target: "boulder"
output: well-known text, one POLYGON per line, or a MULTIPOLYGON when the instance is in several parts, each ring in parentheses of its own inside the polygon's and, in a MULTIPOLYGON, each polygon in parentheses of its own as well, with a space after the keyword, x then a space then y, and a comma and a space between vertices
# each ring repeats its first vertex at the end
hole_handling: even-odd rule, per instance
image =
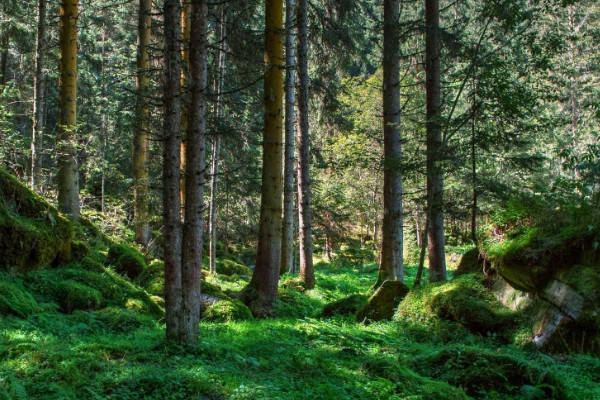
POLYGON ((358 311, 357 316, 358 321, 370 320, 375 321, 388 320, 392 318, 396 309, 400 303, 408 293, 409 289, 404 283, 397 281, 386 280, 369 299, 366 305, 358 311))

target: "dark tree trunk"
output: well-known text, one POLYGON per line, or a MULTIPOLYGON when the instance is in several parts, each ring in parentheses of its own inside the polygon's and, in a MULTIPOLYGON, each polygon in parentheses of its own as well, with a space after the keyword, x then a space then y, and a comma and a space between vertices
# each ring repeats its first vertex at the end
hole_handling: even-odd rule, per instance
POLYGON ((399 85, 399 0, 384 0, 383 94, 384 165, 384 185, 383 189, 384 205, 382 232, 382 251, 376 288, 386 280, 396 280, 403 281, 403 221, 401 159, 402 155, 400 119, 399 85))
POLYGON ((429 259, 429 281, 433 282, 446 280, 446 272, 444 242, 443 182, 443 173, 441 164, 443 160, 443 144, 441 119, 440 68, 440 41, 439 18, 439 7, 438 0, 425 0, 426 22, 426 72, 427 122, 426 126, 427 134, 427 159, 426 163, 427 185, 427 197, 430 202, 428 206, 429 210, 428 249, 429 259))
POLYGON ((285 153, 284 157, 285 161, 284 168, 284 204, 282 234, 282 260, 280 273, 282 274, 292 269, 294 244, 294 163, 295 159, 294 154, 295 148, 295 89, 294 18, 295 0, 286 0, 286 70, 285 93, 285 153))
POLYGON ((310 202, 311 191, 309 174, 310 156, 310 150, 308 104, 308 87, 309 83, 308 70, 308 0, 298 0, 298 7, 298 133, 298 196, 299 218, 300 274, 306 288, 313 288, 315 284, 315 278, 313 264, 311 215, 310 202))
POLYGON ((181 270, 182 252, 181 208, 180 189, 181 101, 181 85, 180 81, 181 73, 180 32, 180 0, 164 0, 164 38, 165 42, 164 59, 164 67, 165 73, 163 94, 164 122, 163 183, 164 248, 165 280, 166 322, 166 334, 168 340, 181 341, 182 287, 182 274, 181 270))
POLYGON ((46 20, 46 0, 39 0, 38 5, 38 22, 35 49, 35 68, 34 91, 32 131, 31 156, 32 160, 31 171, 31 184, 33 189, 40 191, 41 187, 42 175, 43 133, 43 118, 45 86, 45 82, 43 70, 44 66, 44 59, 46 48, 45 40, 46 20))

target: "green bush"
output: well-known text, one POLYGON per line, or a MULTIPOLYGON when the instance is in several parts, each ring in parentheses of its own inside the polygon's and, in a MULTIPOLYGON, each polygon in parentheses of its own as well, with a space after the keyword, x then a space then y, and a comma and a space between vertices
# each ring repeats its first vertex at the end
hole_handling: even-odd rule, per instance
POLYGON ((147 266, 147 264, 142 254, 133 248, 129 246, 121 244, 118 244, 111 247, 106 258, 105 263, 107 265, 113 265, 119 274, 128 276, 132 280, 139 276, 147 266))

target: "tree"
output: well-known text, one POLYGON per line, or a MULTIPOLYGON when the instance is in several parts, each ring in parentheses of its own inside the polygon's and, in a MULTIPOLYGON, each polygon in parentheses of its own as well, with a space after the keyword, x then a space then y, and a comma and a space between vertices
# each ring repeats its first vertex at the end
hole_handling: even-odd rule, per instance
POLYGON ((60 6, 60 39, 59 86, 59 101, 58 140, 57 145, 59 172, 57 177, 58 187, 58 202, 60 210, 73 218, 79 218, 79 190, 77 156, 77 138, 76 134, 77 114, 77 33, 76 26, 78 15, 78 0, 62 0, 60 6))
POLYGON ((294 35, 294 20, 295 0, 286 0, 286 66, 285 89, 285 139, 284 172, 284 206, 282 232, 282 260, 280 273, 284 273, 292 269, 293 265, 294 241, 294 164, 295 158, 294 154, 295 148, 294 144, 295 138, 295 57, 294 48, 295 44, 294 35))
POLYGON ((243 298, 257 317, 270 314, 272 304, 276 298, 281 258, 282 168, 282 143, 283 79, 282 75, 283 63, 283 0, 265 0, 265 49, 264 56, 266 67, 264 78, 264 110, 263 155, 261 199, 258 245, 256 263, 250 283, 245 289, 243 298))
POLYGON ((401 157, 402 153, 400 122, 400 108, 399 97, 400 93, 399 70, 399 0, 384 0, 383 94, 384 158, 383 162, 384 172, 383 197, 384 202, 381 253, 377 286, 387 279, 403 281, 403 223, 401 157))
MULTIPOLYGON (((219 162, 221 147, 221 136, 220 132, 216 132, 213 137, 211 171, 211 190, 209 214, 209 269, 211 274, 216 273, 216 253, 217 231, 217 193, 219 169, 219 162)), ((223 116, 224 104, 223 94, 226 64, 227 42, 226 19, 227 13, 227 9, 224 5, 221 11, 220 34, 220 45, 218 53, 218 59, 217 96, 216 113, 217 123, 221 125, 223 116)))
POLYGON ((308 0, 298 0, 298 113, 298 197, 299 219, 300 265, 300 275, 306 288, 313 288, 315 284, 312 247, 312 231, 310 201, 311 192, 309 171, 310 159, 310 149, 308 103, 308 87, 309 83, 308 70, 308 0))
POLYGON ((139 0, 137 62, 136 87, 136 129, 134 134, 133 157, 134 192, 135 202, 135 241, 145 247, 149 244, 151 234, 149 206, 149 184, 148 167, 150 124, 150 118, 147 98, 150 84, 149 68, 150 64, 151 18, 152 0, 139 0))
POLYGON ((181 341, 193 345, 198 343, 198 326, 200 318, 200 306, 201 302, 200 289, 202 257, 203 232, 205 153, 205 135, 206 127, 205 112, 206 104, 205 95, 207 84, 207 57, 206 53, 207 37, 207 5, 205 0, 191 0, 190 53, 190 87, 191 103, 188 112, 189 120, 186 144, 185 203, 185 218, 183 230, 182 287, 182 305, 181 341))
POLYGON ((438 0, 425 0, 426 48, 426 119, 427 143, 426 157, 427 193, 429 213, 430 222, 428 233, 429 281, 433 282, 446 280, 446 272, 444 242, 443 182, 443 173, 442 166, 444 147, 442 136, 442 128, 440 82, 440 39, 439 16, 439 5, 438 0))
POLYGON ((163 201, 164 243, 166 334, 168 340, 181 341, 181 315, 183 307, 182 288, 182 273, 181 269, 182 251, 181 209, 180 190, 181 102, 181 83, 180 22, 180 0, 164 0, 164 39, 165 43, 164 58, 164 78, 163 101, 164 113, 163 138, 163 201))
POLYGON ((32 127, 31 156, 32 160, 31 169, 31 185, 34 190, 40 190, 41 186, 43 143, 43 110, 44 104, 45 82, 43 68, 44 70, 44 58, 46 50, 45 32, 46 28, 46 0, 39 0, 38 5, 38 22, 35 49, 35 67, 34 90, 32 121, 32 127))

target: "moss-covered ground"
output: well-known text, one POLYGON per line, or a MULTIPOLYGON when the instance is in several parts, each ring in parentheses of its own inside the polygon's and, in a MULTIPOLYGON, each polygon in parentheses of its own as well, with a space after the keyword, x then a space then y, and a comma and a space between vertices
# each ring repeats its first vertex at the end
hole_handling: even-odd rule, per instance
MULTIPOLYGON (((274 319, 201 323, 201 339, 198 349, 188 349, 165 345, 163 322, 150 305, 151 298, 128 280, 99 265, 92 272, 79 263, 53 270, 41 270, 22 276, 2 275, 0 295, 0 399, 416 399, 465 398, 514 399, 537 399, 550 398, 589 399, 600 398, 597 380, 600 375, 600 360, 586 355, 567 354, 550 356, 538 352, 524 340, 510 341, 493 333, 473 333, 457 322, 423 310, 414 318, 398 317, 393 321, 359 324, 353 315, 320 317, 324 305, 357 293, 367 295, 376 277, 376 264, 338 268, 322 262, 317 269, 317 288, 305 291, 290 278, 284 278, 274 319), (64 300, 56 294, 60 282, 76 300, 64 300), (60 281, 51 283, 51 274, 60 281)), ((432 293, 435 298, 424 302, 431 307, 443 300, 442 294, 456 290, 456 282, 453 287, 424 286, 420 298, 432 293)), ((229 294, 238 291, 246 284, 244 280, 209 278, 210 282, 229 294)), ((407 273, 409 287, 415 271, 409 266, 407 273)), ((469 293, 477 292, 476 283, 468 282, 469 293)), ((407 302, 420 297, 409 294, 407 302)), ((415 299, 407 308, 419 306, 415 299)))

